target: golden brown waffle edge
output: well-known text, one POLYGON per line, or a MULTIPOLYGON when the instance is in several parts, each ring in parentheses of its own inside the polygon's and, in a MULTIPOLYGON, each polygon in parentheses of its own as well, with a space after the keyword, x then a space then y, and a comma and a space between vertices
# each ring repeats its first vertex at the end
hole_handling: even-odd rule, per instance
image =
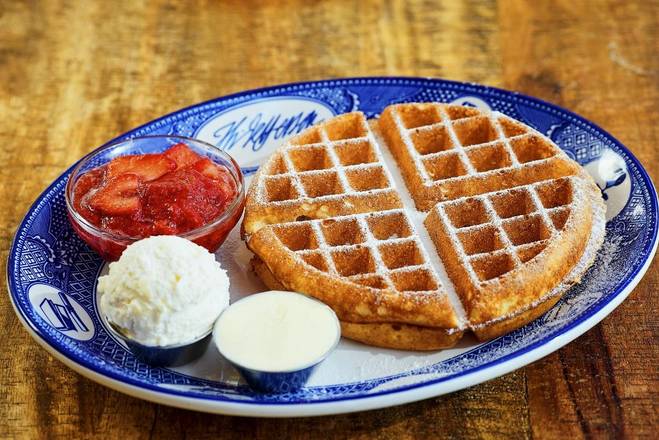
MULTIPOLYGON (((455 331, 451 332, 442 329, 418 326, 409 324, 389 323, 355 323, 341 320, 341 326, 342 336, 368 345, 385 348, 424 351, 438 350, 453 347, 462 336, 462 332, 455 331)), ((255 256, 249 261, 253 271, 270 290, 290 290, 278 281, 262 260, 255 256)))

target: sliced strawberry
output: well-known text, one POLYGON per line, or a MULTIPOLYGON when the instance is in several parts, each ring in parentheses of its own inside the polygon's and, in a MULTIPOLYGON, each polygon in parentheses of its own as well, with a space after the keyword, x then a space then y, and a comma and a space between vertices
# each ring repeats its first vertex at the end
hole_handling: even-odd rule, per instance
POLYGON ((108 178, 116 177, 125 174, 133 174, 139 176, 142 180, 146 182, 155 180, 176 168, 176 163, 172 160, 162 154, 146 154, 142 155, 131 155, 123 156, 113 159, 107 166, 108 174, 108 178))
POLYGON ((91 190, 100 186, 103 180, 104 174, 104 169, 100 167, 91 170, 81 175, 75 183, 74 190, 75 198, 81 198, 91 190))
POLYGON ((178 168, 182 168, 191 165, 199 160, 200 160, 201 156, 196 153, 185 144, 183 143, 178 143, 167 150, 163 154, 167 157, 175 162, 178 168))
POLYGON ((192 167, 187 167, 177 170, 156 181, 145 184, 141 214, 143 218, 147 218, 156 223, 157 227, 164 231, 169 227, 181 232, 193 229, 202 225, 217 217, 225 207, 227 198, 222 187, 218 182, 203 175, 192 167), (168 223, 157 223, 163 219, 168 223))
POLYGON ((138 194, 138 190, 140 182, 140 178, 134 174, 122 174, 108 181, 105 185, 95 192, 90 195, 87 201, 88 205, 93 209, 108 215, 131 215, 136 213, 140 208, 140 200, 138 194))
POLYGON ((81 199, 77 199, 74 201, 74 205, 76 212, 77 212, 88 221, 95 225, 100 224, 101 220, 101 216, 90 208, 87 203, 86 203, 81 199))
POLYGON ((235 183, 229 171, 223 166, 215 163, 208 158, 204 158, 194 163, 193 168, 205 176, 214 180, 218 180, 229 184, 229 186, 235 187, 235 183))
POLYGON ((206 158, 195 163, 192 167, 194 169, 206 177, 218 183, 226 199, 232 200, 237 192, 237 186, 235 181, 229 170, 222 166, 217 164, 206 158))
POLYGON ((216 180, 221 180, 222 176, 223 169, 222 169, 208 158, 203 158, 194 163, 195 164, 191 167, 203 175, 211 179, 216 180))
POLYGON ((178 232, 177 229, 176 224, 172 221, 168 219, 158 219, 153 222, 154 228, 156 233, 162 235, 174 235, 178 232))
POLYGON ((228 199, 233 199, 237 192, 237 186, 236 182, 233 177, 227 169, 221 167, 220 172, 220 180, 223 184, 224 191, 228 199))

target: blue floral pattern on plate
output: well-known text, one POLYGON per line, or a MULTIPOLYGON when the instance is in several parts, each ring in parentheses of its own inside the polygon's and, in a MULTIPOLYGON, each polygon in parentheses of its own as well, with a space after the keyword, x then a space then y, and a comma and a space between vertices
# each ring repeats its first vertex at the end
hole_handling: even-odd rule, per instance
MULTIPOLYGON (((357 110, 375 118, 387 104, 399 102, 430 101, 453 102, 496 110, 523 121, 550 137, 573 158, 586 167, 601 187, 609 208, 605 245, 581 284, 572 288, 557 305, 540 318, 509 334, 433 364, 367 380, 307 387, 293 393, 268 395, 254 393, 244 385, 204 379, 168 369, 151 367, 136 360, 125 347, 108 334, 97 311, 94 285, 104 263, 73 232, 68 223, 64 199, 64 189, 70 169, 52 183, 30 209, 17 230, 8 261, 8 280, 10 295, 18 315, 40 343, 75 367, 136 388, 156 400, 161 396, 188 398, 185 406, 195 408, 195 402, 212 401, 216 406, 213 411, 224 412, 228 403, 256 406, 279 405, 289 406, 359 399, 377 399, 388 395, 454 381, 462 377, 512 363, 515 359, 541 352, 554 344, 558 348, 604 317, 637 283, 656 249, 657 233, 657 196, 647 173, 627 149, 599 127, 559 107, 522 95, 484 86, 431 79, 385 77, 344 79, 284 85, 241 93, 199 104, 165 116, 124 134, 117 139, 159 134, 175 134, 201 138, 229 151, 238 161, 246 175, 253 173, 283 138, 334 114, 357 110)), ((341 412, 347 409, 338 407, 322 413, 341 412)), ((209 410, 207 402, 197 409, 209 410)), ((259 414, 248 409, 238 413, 259 414)), ((293 408, 287 415, 296 415, 293 408)))

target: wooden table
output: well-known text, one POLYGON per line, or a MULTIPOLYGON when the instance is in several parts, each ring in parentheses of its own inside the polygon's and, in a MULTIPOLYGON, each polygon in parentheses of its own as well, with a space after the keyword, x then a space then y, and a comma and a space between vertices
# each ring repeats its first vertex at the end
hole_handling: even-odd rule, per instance
MULTIPOLYGON (((344 76, 385 75, 419 75, 478 82, 524 92, 572 109, 610 131, 638 156, 655 181, 659 181, 659 3, 655 1, 448 1, 341 1, 310 2, 172 1, 77 2, 1 0, 0 5, 0 250, 4 262, 17 224, 35 198, 62 171, 89 150, 120 133, 180 107, 236 91, 284 82, 344 76)), ((14 314, 4 289, 0 298, 0 369, 0 437, 107 438, 253 438, 359 437, 418 438, 445 436, 456 438, 503 438, 654 437, 659 430, 659 298, 659 265, 656 260, 634 292, 611 316, 567 347, 521 370, 461 392, 408 405, 363 413, 311 419, 261 420, 210 415, 169 408, 128 397, 86 380, 49 356, 27 334, 14 314)))

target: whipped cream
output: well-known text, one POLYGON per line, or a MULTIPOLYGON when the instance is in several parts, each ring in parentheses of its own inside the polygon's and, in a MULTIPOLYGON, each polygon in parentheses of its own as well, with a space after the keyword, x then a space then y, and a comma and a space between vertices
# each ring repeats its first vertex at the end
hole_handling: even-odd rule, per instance
POLYGON ((275 372, 293 371, 310 366, 319 361, 335 346, 340 337, 340 325, 338 319, 332 309, 318 301, 297 293, 280 291, 271 291, 250 296, 231 305, 217 320, 214 330, 214 340, 221 354, 239 366, 258 371, 275 372))
POLYGON ((154 236, 133 243, 124 251, 119 260, 110 264, 109 273, 98 280, 98 290, 101 294, 100 309, 110 322, 120 329, 122 334, 139 343, 150 346, 164 346, 180 344, 191 341, 208 332, 219 315, 229 305, 229 279, 226 272, 206 249, 188 240, 174 236, 154 236))

